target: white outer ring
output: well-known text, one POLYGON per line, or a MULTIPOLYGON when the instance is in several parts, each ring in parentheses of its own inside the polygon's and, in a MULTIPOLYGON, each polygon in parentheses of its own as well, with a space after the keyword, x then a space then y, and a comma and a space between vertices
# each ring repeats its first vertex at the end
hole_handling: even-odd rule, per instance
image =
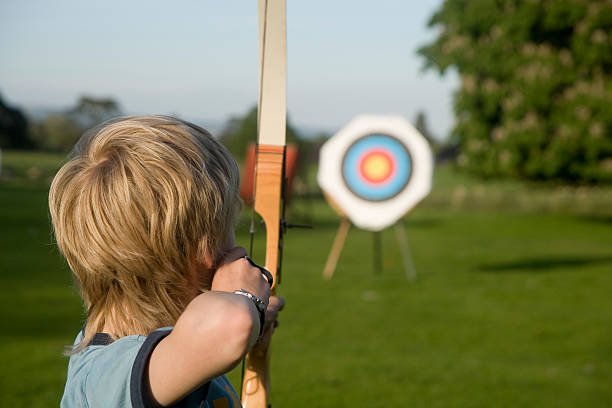
POLYGON ((356 226, 367 230, 378 231, 392 225, 410 210, 429 193, 431 189, 433 173, 433 162, 432 153, 426 140, 410 123, 400 116, 366 115, 360 115, 351 121, 327 142, 323 146, 320 153, 318 180, 320 186, 346 214, 356 226), (409 181, 405 188, 397 195, 387 200, 381 201, 369 201, 360 198, 348 189, 342 177, 342 160, 347 149, 358 139, 371 134, 386 134, 394 137, 403 142, 410 153, 412 160, 412 173, 409 181))

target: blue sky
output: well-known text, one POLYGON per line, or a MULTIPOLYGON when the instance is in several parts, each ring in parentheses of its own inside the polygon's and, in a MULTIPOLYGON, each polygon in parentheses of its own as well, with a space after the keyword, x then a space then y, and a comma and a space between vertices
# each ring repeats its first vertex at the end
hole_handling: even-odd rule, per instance
MULTIPOLYGON (((26 108, 65 107, 73 105, 79 95, 108 96, 118 100, 127 114, 158 113, 173 114, 202 123, 224 121, 232 115, 241 115, 255 103, 257 96, 257 0, 216 1, 206 0, 149 1, 3 0, 0 4, 0 92, 7 102, 26 108)), ((439 137, 446 135, 453 125, 452 92, 458 85, 458 78, 451 72, 440 78, 435 72, 421 72, 423 61, 414 51, 435 37, 435 31, 425 27, 429 17, 441 5, 441 0, 380 0, 376 2, 356 0, 287 0, 288 44, 288 109, 291 121, 299 127, 335 131, 359 113, 395 113, 413 120, 419 110, 426 111, 431 130, 439 137)))

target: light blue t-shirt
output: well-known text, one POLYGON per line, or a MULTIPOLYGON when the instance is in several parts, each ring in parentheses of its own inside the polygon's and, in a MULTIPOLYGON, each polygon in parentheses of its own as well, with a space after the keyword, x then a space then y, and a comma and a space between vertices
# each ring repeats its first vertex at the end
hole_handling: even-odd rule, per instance
MULTIPOLYGON (((66 384, 60 408, 94 408, 98 407, 111 408, 124 408, 161 407, 153 399, 147 385, 143 382, 145 370, 150 356, 156 345, 171 332, 172 328, 165 328, 154 331, 149 336, 131 335, 111 342, 110 336, 98 333, 86 348, 70 357, 66 384)), ((196 390, 171 407, 182 407, 215 408, 219 407, 236 408, 242 407, 239 400, 226 376, 220 376, 196 390)), ((77 345, 83 337, 81 332, 74 341, 77 345)))

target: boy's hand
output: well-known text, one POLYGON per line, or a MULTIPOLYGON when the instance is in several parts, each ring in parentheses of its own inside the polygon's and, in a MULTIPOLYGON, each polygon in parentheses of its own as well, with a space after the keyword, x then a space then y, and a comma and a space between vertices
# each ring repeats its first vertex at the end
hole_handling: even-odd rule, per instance
MULTIPOLYGON (((226 255, 215 272, 212 282, 211 291, 216 291, 233 292, 240 289, 243 289, 255 295, 268 305, 268 309, 270 309, 270 286, 267 280, 258 267, 254 266, 245 258, 247 254, 245 249, 241 247, 233 247, 226 255)), ((275 314, 281 309, 276 309, 275 314)))
POLYGON ((227 372, 236 366, 253 347, 258 338, 260 326, 256 323, 260 317, 251 301, 240 295, 234 294, 236 290, 243 289, 258 297, 267 305, 266 314, 266 322, 260 345, 264 340, 268 344, 272 332, 276 324, 276 316, 284 304, 284 300, 270 295, 270 285, 260 269, 245 258, 246 252, 242 247, 235 247, 228 252, 212 276, 211 291, 200 294, 191 301, 176 323, 172 332, 159 343, 152 352, 149 362, 148 375, 149 385, 154 398, 165 407, 176 402, 205 382, 227 372))
POLYGON ((263 334, 256 344, 254 345, 253 349, 254 353, 259 351, 263 352, 267 349, 270 342, 271 337, 274 332, 275 328, 279 325, 277 318, 280 311, 284 308, 285 302, 283 298, 275 296, 270 296, 270 300, 266 312, 266 322, 263 334))
POLYGON ((242 247, 234 247, 227 253, 216 272, 213 278, 211 290, 216 291, 234 292, 235 290, 244 289, 254 294, 267 303, 266 316, 266 324, 262 336, 254 347, 254 349, 262 350, 267 348, 271 337, 275 329, 278 325, 277 315, 283 308, 285 304, 284 299, 276 296, 270 296, 270 288, 266 279, 258 268, 251 265, 245 257, 247 255, 246 250, 242 247))

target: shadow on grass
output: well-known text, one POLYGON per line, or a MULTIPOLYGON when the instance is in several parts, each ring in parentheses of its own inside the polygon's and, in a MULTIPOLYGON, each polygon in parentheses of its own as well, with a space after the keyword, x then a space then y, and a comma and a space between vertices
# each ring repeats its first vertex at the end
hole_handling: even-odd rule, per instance
POLYGON ((582 216, 577 216, 578 219, 589 222, 593 223, 604 224, 612 224, 612 215, 580 215, 582 216))
POLYGON ((442 222, 442 220, 438 218, 408 218, 404 220, 404 225, 408 228, 429 228, 439 226, 442 222))
POLYGON ((477 267, 477 271, 482 272, 502 273, 507 272, 551 272, 556 269, 573 268, 577 268, 585 266, 600 264, 612 263, 612 256, 569 257, 556 257, 528 258, 516 261, 491 264, 484 264, 477 267))

